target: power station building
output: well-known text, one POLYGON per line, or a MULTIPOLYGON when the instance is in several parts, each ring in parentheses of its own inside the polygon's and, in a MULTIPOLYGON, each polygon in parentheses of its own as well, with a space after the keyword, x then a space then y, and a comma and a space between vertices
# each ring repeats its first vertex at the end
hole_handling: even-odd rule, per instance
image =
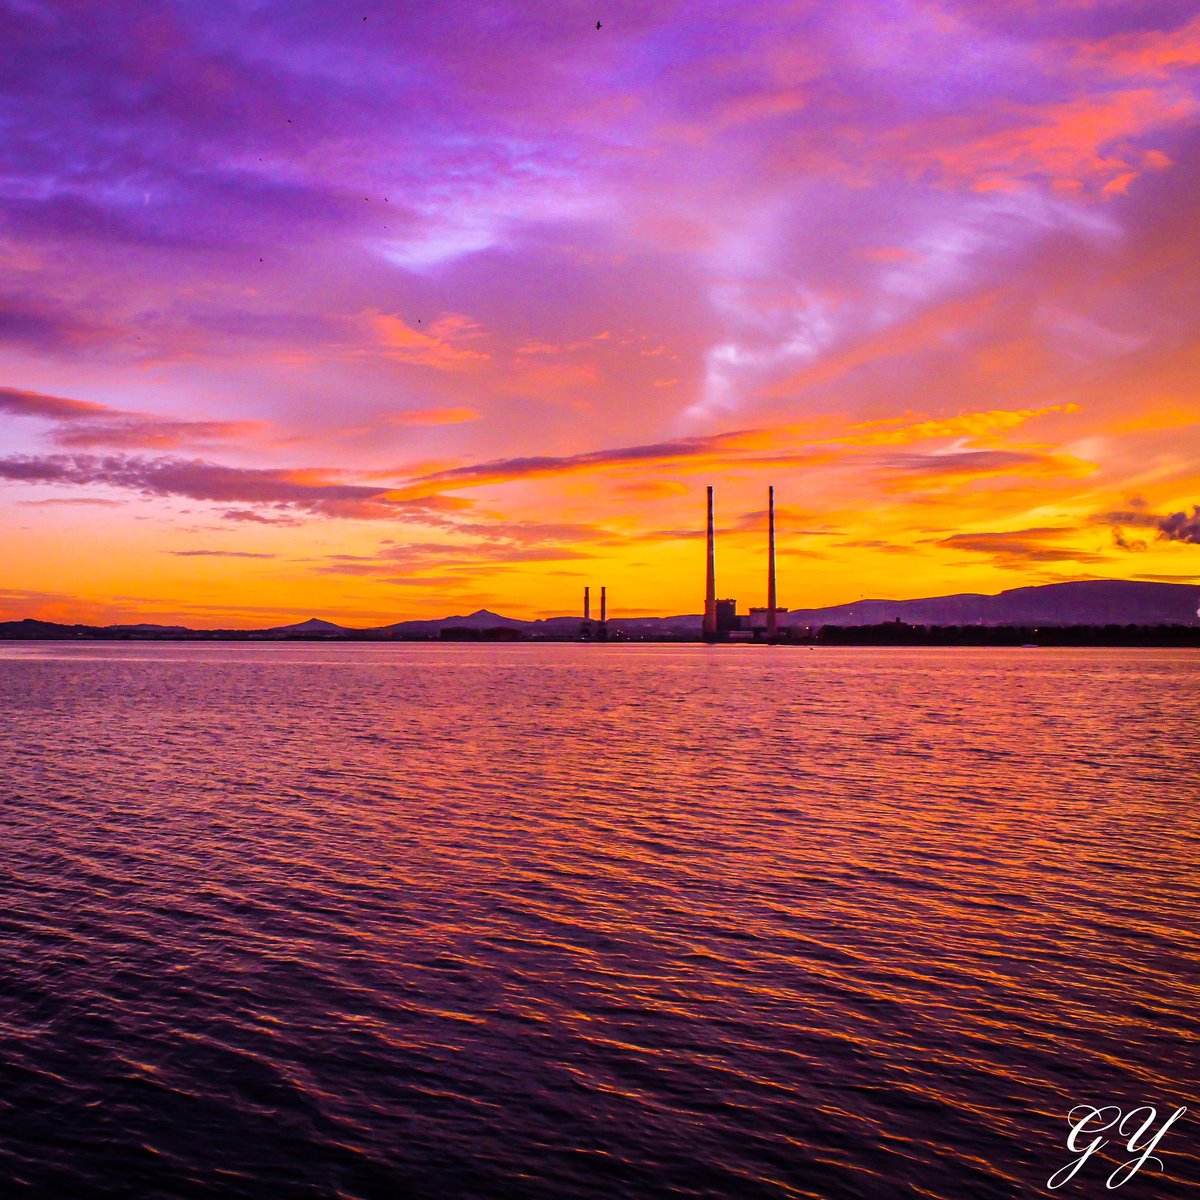
POLYGON ((608 638, 607 615, 607 591, 606 586, 601 586, 600 599, 599 621, 593 621, 591 614, 590 587, 584 586, 583 613, 579 634, 580 640, 591 641, 604 641, 608 638))
POLYGON ((707 486, 707 541, 706 596, 702 629, 704 640, 708 642, 747 640, 774 642, 787 637, 787 631, 780 628, 781 619, 789 611, 777 604, 776 554, 774 486, 768 488, 768 573, 766 606, 751 608, 747 617, 738 617, 736 599, 718 599, 716 593, 714 499, 714 487, 707 486))

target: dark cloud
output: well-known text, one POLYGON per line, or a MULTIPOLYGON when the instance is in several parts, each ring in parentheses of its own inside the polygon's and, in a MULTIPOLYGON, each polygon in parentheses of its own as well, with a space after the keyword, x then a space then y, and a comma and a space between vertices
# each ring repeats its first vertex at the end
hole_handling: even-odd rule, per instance
POLYGON ((1192 513, 1178 512, 1158 519, 1158 531, 1161 538, 1172 541, 1200 544, 1200 506, 1193 506, 1192 513))
POLYGON ((1144 539, 1128 537, 1121 528, 1114 527, 1112 531, 1113 544, 1122 549, 1132 552, 1145 552, 1148 548, 1148 544, 1144 539))
POLYGON ((559 456, 531 456, 497 459, 419 476, 415 483, 463 484, 478 485, 577 472, 586 472, 610 466, 674 462, 698 458, 715 453, 735 440, 747 437, 745 431, 702 437, 696 437, 559 456))
POLYGON ((56 300, 10 293, 0 295, 0 344, 8 344, 39 352, 61 353, 78 351, 112 336, 113 330, 80 315, 68 311, 56 300))
POLYGON ((1190 514, 1184 511, 1167 514, 1156 514, 1147 510, 1145 502, 1135 498, 1129 502, 1129 509, 1101 514, 1097 521, 1113 527, 1113 538, 1117 545, 1129 550, 1146 550, 1147 544, 1144 540, 1128 538, 1124 532, 1125 528, 1143 529, 1154 532, 1158 540, 1200 545, 1200 505, 1194 505, 1190 514))
POLYGON ((396 516, 407 507, 401 502, 387 502, 387 488, 331 482, 311 482, 312 473, 272 469, 232 467, 200 460, 187 460, 167 457, 151 459, 130 456, 53 455, 47 456, 14 456, 0 460, 0 479, 16 482, 118 488, 158 497, 176 497, 221 503, 279 505, 334 516, 396 516))
POLYGON ((658 443, 564 456, 531 456, 501 459, 455 468, 421 477, 422 481, 428 481, 512 479, 590 469, 604 465, 690 457, 705 452, 707 439, 687 439, 679 441, 658 443))
MULTIPOLYGON (((177 498, 239 506, 225 509, 222 515, 226 520, 257 523, 283 523, 292 519, 288 513, 308 513, 328 517, 371 520, 408 520, 417 524, 457 528, 444 514, 462 511, 464 506, 454 498, 434 495, 411 498, 399 497, 387 486, 338 482, 331 471, 233 467, 203 460, 168 457, 150 458, 122 455, 61 455, 0 457, 0 479, 18 483, 117 488, 152 497, 177 498)), ((494 529, 498 540, 513 543, 571 530, 586 531, 586 526, 520 524, 472 527, 478 530, 494 529)))

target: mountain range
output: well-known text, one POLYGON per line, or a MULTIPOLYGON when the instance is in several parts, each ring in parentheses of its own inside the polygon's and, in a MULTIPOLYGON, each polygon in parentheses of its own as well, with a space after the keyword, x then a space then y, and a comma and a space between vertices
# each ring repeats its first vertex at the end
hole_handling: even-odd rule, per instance
MULTIPOLYGON (((1092 580, 1015 588, 993 595, 969 593, 913 600, 863 599, 851 604, 789 611, 782 619, 783 627, 859 626, 898 621, 912 625, 1054 626, 1077 625, 1200 625, 1200 588, 1194 585, 1135 581, 1092 580)), ((482 631, 507 630, 522 638, 563 639, 577 635, 580 616, 565 616, 527 621, 483 610, 437 619, 403 621, 369 629, 352 628, 317 618, 262 630, 197 630, 177 625, 134 624, 105 626, 69 625, 31 619, 0 623, 0 639, 182 639, 227 637, 260 640, 319 639, 415 640, 440 638, 446 630, 482 631)), ((608 620, 609 632, 632 638, 699 638, 702 618, 698 613, 674 616, 618 618, 608 620)))

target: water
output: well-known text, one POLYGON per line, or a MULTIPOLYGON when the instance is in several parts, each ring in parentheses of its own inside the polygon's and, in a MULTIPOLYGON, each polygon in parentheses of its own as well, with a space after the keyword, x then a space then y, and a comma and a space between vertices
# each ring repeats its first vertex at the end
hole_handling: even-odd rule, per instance
MULTIPOLYGON (((1067 1160, 1065 1112, 1077 1103, 1189 1107, 1124 1195, 1181 1197, 1197 1188, 1198 793, 1200 654, 1160 651, 403 645, 278 646, 40 645, 0 647, 0 1169, 4 1197, 867 1197, 979 1198, 1036 1195, 1067 1160)), ((1111 1145, 1058 1195, 1106 1195, 1103 1180, 1128 1154, 1111 1145)))

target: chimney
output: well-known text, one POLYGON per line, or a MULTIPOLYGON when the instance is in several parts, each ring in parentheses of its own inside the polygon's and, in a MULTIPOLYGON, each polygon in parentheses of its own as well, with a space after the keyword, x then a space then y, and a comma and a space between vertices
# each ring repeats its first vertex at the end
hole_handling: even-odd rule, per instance
POLYGON ((606 622, 607 617, 606 592, 606 586, 602 586, 601 590, 600 605, 600 622, 602 623, 606 622))
POLYGON ((585 586, 584 591, 584 595, 583 618, 585 621, 590 620, 590 587, 585 586))
POLYGON ((715 565, 714 502, 714 488, 710 485, 707 489, 707 557, 706 596, 703 623, 703 636, 709 640, 715 639, 717 630, 716 609, 715 565))
POLYGON ((769 641, 777 639, 777 601, 776 578, 774 487, 770 485, 768 503, 768 525, 769 529, 768 550, 768 589, 767 604, 768 608, 766 634, 769 641))

